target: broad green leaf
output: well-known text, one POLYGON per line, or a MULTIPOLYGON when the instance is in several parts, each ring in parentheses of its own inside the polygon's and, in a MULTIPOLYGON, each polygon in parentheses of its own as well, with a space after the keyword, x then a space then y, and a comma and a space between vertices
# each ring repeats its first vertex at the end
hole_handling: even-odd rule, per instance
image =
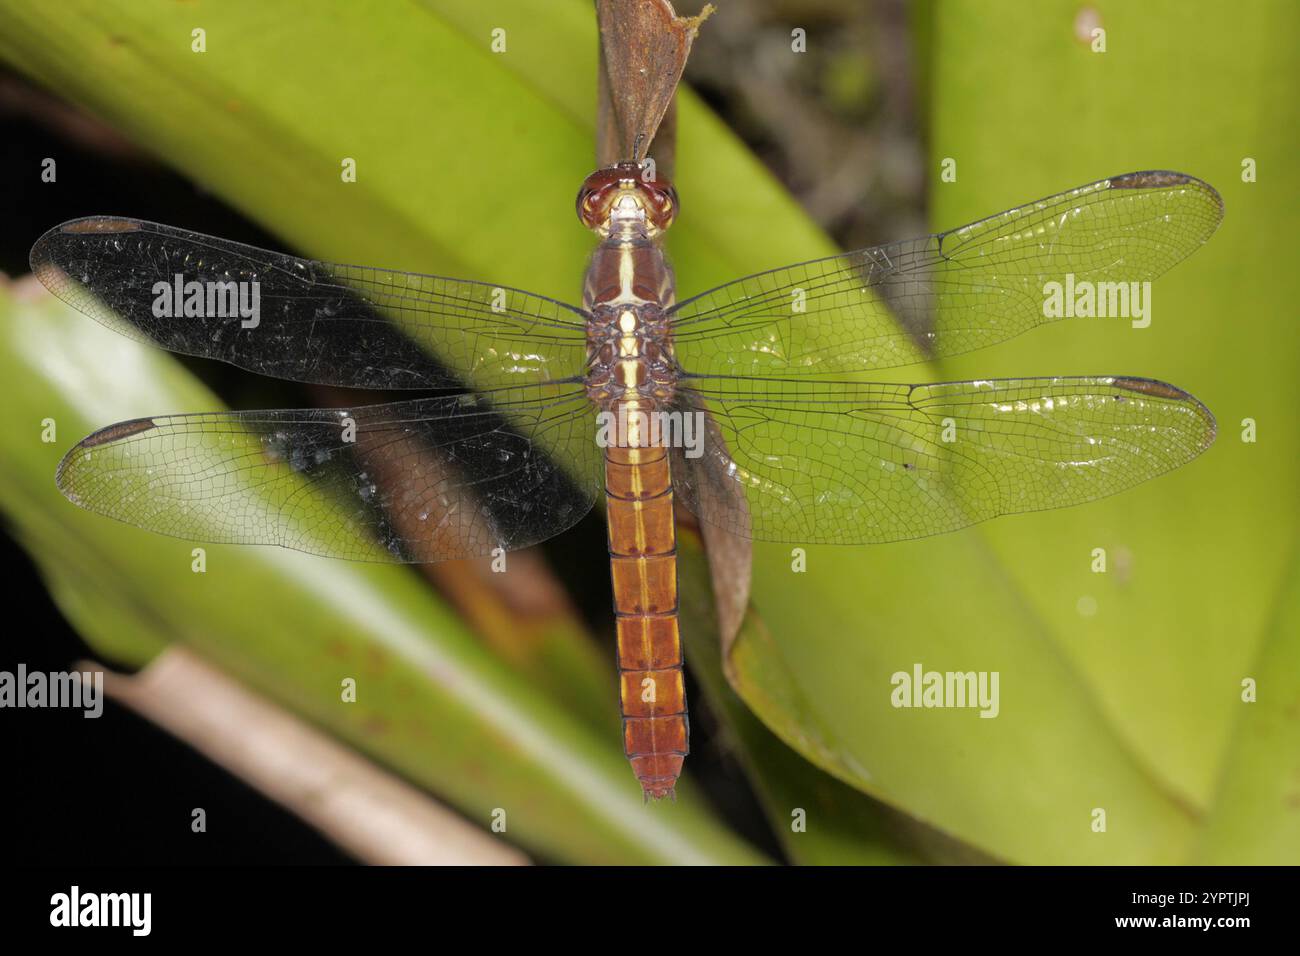
MULTIPOLYGON (((805 865, 906 864, 926 862, 919 850, 923 839, 935 843, 932 834, 922 834, 901 814, 891 814, 872 799, 808 763, 766 728, 727 684, 718 650, 719 640, 717 617, 705 556, 696 534, 683 532, 678 538, 681 625, 689 669, 708 694, 712 712, 727 722, 726 744, 750 773, 771 824, 790 860, 805 865)), ((748 631, 763 627, 756 614, 749 614, 744 625, 748 631)))
POLYGON ((1244 674, 1233 703, 1237 709, 1227 758, 1223 763, 1202 837, 1197 847, 1193 862, 1211 864, 1295 865, 1300 859, 1300 783, 1300 679, 1300 553, 1291 562, 1290 581, 1280 592, 1275 613, 1257 661, 1244 674), (1246 700, 1246 680, 1251 686, 1250 700, 1246 700))

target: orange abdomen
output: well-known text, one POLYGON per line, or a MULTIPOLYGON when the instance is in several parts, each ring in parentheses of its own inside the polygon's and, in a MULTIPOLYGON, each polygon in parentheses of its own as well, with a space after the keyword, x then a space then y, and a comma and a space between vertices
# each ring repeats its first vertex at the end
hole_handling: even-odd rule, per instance
POLYGON ((616 618, 625 751, 647 797, 671 796, 689 746, 682 654, 677 615, 676 553, 671 480, 667 449, 660 447, 606 448, 606 483, 611 570, 616 618))

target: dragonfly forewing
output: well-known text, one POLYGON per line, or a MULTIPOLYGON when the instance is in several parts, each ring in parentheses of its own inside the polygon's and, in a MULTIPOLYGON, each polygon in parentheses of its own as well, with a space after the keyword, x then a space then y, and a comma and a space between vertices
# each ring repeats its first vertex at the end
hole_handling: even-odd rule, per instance
POLYGON ((943 233, 789 266, 739 279, 679 303, 673 310, 675 349, 686 372, 702 375, 817 376, 903 366, 983 348, 1056 319, 1044 305, 1050 283, 1132 284, 1150 281, 1188 256, 1211 236, 1223 217, 1222 199, 1208 183, 1182 173, 1145 172, 1104 179, 943 233))
POLYGON ((177 353, 223 361, 264 375, 301 382, 369 389, 493 388, 566 380, 583 374, 586 360, 585 313, 575 307, 516 289, 472 281, 304 259, 144 220, 101 216, 69 221, 46 232, 35 244, 29 257, 33 272, 57 296, 115 331, 177 353))

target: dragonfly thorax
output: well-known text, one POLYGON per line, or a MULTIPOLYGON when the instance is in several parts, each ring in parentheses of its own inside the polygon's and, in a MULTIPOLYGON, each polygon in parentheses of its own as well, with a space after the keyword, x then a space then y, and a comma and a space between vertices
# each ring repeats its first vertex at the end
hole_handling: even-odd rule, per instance
POLYGON ((588 369, 586 380, 588 397, 603 408, 615 402, 642 399, 658 404, 671 400, 679 371, 672 350, 668 332, 668 321, 660 306, 649 304, 627 305, 604 304, 596 307, 588 331, 588 369))

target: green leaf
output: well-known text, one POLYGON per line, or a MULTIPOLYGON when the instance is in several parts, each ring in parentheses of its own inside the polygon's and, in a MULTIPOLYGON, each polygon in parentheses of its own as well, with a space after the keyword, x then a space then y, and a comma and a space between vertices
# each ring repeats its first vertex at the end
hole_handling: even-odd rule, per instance
POLYGON ((1258 697, 1246 703, 1244 689, 1234 701, 1240 710, 1233 729, 1229 752, 1222 766, 1213 802, 1193 861, 1205 864, 1293 865, 1300 857, 1300 752, 1300 680, 1300 553, 1292 561, 1290 583, 1282 590, 1274 619, 1258 660, 1242 678, 1250 680, 1258 697))
MULTIPOLYGON (((685 532, 678 537, 681 627, 690 670, 707 694, 711 712, 724 720, 727 730, 724 740, 750 773, 774 832, 793 861, 804 865, 906 864, 923 862, 902 815, 890 813, 868 797, 814 767, 767 729, 727 684, 718 650, 720 641, 715 606, 704 552, 695 534, 685 532)), ((756 615, 750 614, 745 621, 746 632, 763 627, 756 615)))

